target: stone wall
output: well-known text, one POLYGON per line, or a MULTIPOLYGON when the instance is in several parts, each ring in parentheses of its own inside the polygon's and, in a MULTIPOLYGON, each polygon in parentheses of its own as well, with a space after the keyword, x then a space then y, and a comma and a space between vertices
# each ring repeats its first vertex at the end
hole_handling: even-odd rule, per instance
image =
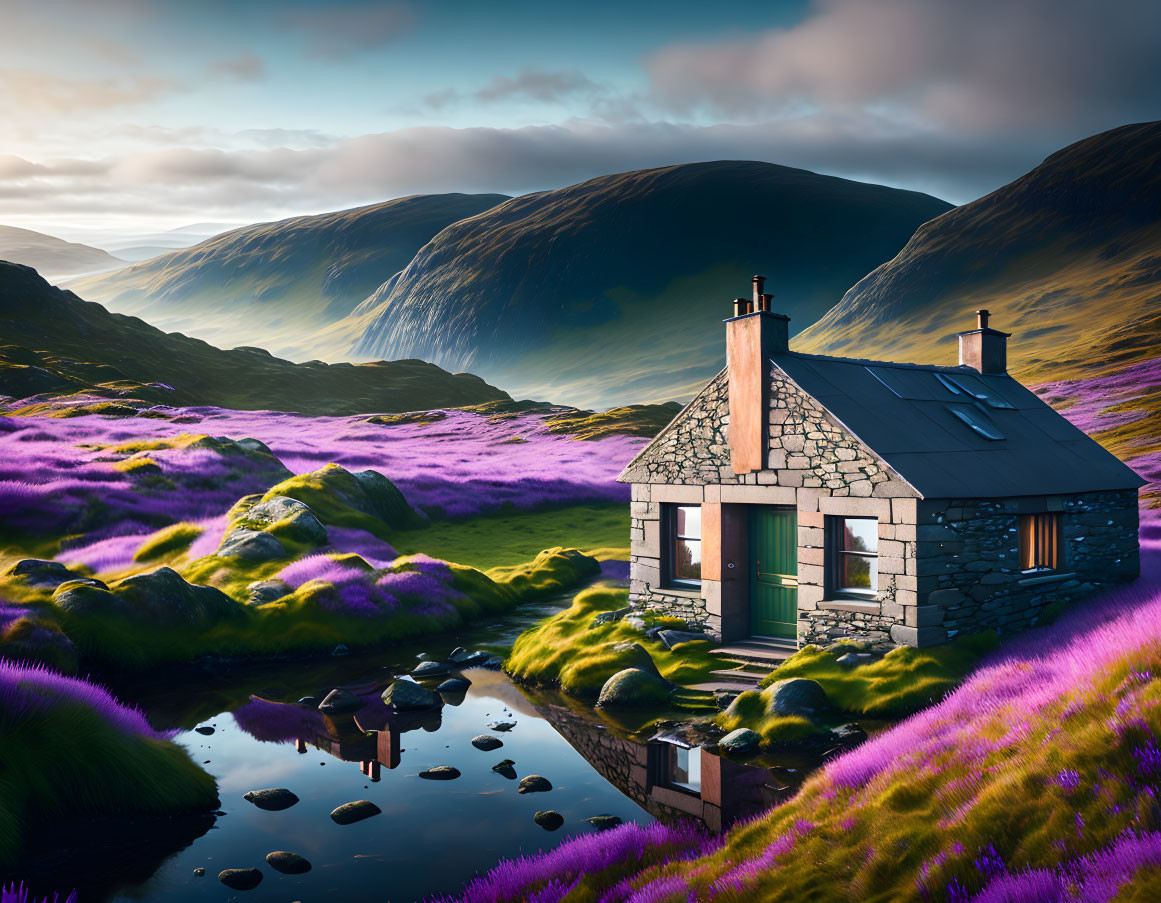
POLYGON ((1140 571, 1138 540, 1138 500, 1136 490, 1063 496, 989 500, 926 500, 919 503, 917 528, 920 595, 923 603, 908 614, 907 625, 917 631, 917 640, 923 644, 941 642, 957 635, 993 629, 1003 634, 1018 632, 1036 624, 1046 606, 1055 602, 1069 602, 1103 585, 1134 579, 1140 571), (1063 564, 1053 573, 1021 572, 1018 545, 1018 516, 1047 511, 1061 512, 1063 564))
POLYGON ((712 380, 683 413, 627 466, 620 479, 633 483, 630 596, 634 604, 700 624, 721 640, 737 638, 723 631, 723 617, 737 616, 737 635, 748 634, 745 529, 722 529, 721 559, 711 571, 721 579, 703 579, 700 591, 669 588, 662 570, 663 506, 667 504, 722 505, 723 521, 743 516, 745 504, 787 505, 797 509, 799 529, 799 641, 828 642, 840 637, 858 638, 888 648, 890 625, 903 622, 902 604, 915 605, 913 546, 914 536, 905 532, 914 522, 914 491, 776 367, 771 372, 768 468, 755 473, 735 474, 730 464, 728 441, 728 382, 725 370, 712 380), (879 600, 853 608, 846 602, 826 602, 823 554, 824 519, 828 515, 877 517, 880 521, 881 581, 879 600), (892 497, 905 503, 893 507, 892 497))

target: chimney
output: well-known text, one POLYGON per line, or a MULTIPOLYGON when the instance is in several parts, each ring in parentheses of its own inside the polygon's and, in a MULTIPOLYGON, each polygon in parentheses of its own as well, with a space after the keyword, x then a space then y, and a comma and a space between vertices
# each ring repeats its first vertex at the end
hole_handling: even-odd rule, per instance
POLYGON ((732 470, 739 474, 764 470, 767 458, 770 378, 770 360, 775 354, 788 352, 788 317, 771 311, 772 295, 764 293, 765 276, 753 276, 753 299, 737 298, 734 302, 734 316, 727 320, 727 358, 730 449, 732 470))
POLYGON ((977 329, 958 334, 959 348, 959 363, 973 368, 983 374, 1006 374, 1006 343, 1010 334, 989 328, 990 311, 981 308, 977 313, 977 329))

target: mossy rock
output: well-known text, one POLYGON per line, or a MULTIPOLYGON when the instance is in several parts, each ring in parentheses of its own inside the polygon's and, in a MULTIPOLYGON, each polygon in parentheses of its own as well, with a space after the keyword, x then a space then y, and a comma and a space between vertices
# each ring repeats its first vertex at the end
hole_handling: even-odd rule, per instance
POLYGON ((326 528, 308 505, 299 500, 284 496, 275 496, 266 499, 245 510, 241 517, 235 521, 235 525, 268 532, 277 537, 312 546, 324 545, 329 539, 326 528))
POLYGON ((309 506, 323 524, 359 528, 380 536, 390 531, 422 526, 426 521, 408 503, 396 486, 382 474, 370 470, 353 473, 336 464, 330 464, 312 473, 294 476, 272 487, 262 498, 263 503, 279 497, 295 499, 309 506))
POLYGON ((628 668, 617 673, 608 679, 601 690, 598 705, 605 708, 642 708, 663 705, 668 699, 672 689, 671 685, 656 674, 637 668, 628 668))
POLYGON ((762 691, 762 695, 765 700, 769 714, 784 716, 797 715, 813 715, 831 707, 828 698, 823 688, 817 681, 803 678, 791 678, 776 681, 762 691))

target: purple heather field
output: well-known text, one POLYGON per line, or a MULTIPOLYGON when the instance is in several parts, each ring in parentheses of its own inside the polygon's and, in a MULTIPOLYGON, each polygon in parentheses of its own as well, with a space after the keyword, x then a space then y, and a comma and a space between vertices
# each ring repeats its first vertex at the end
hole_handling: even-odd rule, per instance
MULTIPOLYGON (((185 409, 157 408, 172 419, 32 416, 0 417, 0 509, 9 521, 34 534, 82 534, 57 556, 64 562, 85 564, 99 572, 126 566, 144 536, 167 524, 188 520, 205 530, 192 547, 193 557, 214 551, 226 526, 225 513, 241 496, 263 491, 291 474, 307 473, 334 462, 352 471, 374 469, 394 482, 417 510, 438 508, 451 517, 474 516, 504 508, 531 509, 539 505, 628 500, 628 487, 614 482, 618 472, 646 440, 623 435, 586 442, 548 433, 539 414, 493 420, 470 412, 450 411, 438 422, 380 425, 359 417, 313 417, 267 411, 245 412, 206 407, 185 409), (278 457, 193 447, 110 453, 117 446, 192 435, 260 439, 278 457), (127 472, 121 462, 145 458, 157 465, 162 473, 127 472), (154 481, 162 475, 170 484, 159 487, 154 481)), ((360 530, 337 528, 331 528, 334 547, 363 554, 374 563, 392 559, 392 547, 360 530)))

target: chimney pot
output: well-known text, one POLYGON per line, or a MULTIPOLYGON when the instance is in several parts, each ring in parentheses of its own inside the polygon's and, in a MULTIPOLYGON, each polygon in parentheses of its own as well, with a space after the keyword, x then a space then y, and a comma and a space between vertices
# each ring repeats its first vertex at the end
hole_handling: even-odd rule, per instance
POLYGON ((734 300, 734 316, 736 317, 741 316, 747 313, 748 299, 739 297, 734 300))
POLYGON ((773 295, 768 293, 761 294, 761 309, 768 312, 772 312, 772 303, 773 295))
POLYGON ((760 310, 761 299, 764 288, 766 277, 759 275, 752 276, 753 290, 753 310, 760 310))
POLYGON ((978 323, 978 329, 984 329, 988 328, 990 313, 987 309, 980 309, 977 311, 978 323))

